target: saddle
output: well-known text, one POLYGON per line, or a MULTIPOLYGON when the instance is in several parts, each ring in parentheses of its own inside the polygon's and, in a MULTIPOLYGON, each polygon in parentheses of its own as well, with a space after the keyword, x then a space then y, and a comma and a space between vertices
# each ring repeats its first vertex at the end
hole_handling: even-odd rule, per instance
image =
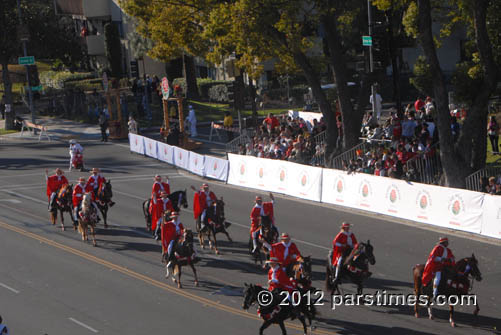
POLYGON ((85 223, 96 222, 97 220, 97 213, 94 211, 96 210, 91 210, 86 213, 85 213, 82 211, 79 212, 79 217, 80 217, 82 221, 87 222, 85 223))

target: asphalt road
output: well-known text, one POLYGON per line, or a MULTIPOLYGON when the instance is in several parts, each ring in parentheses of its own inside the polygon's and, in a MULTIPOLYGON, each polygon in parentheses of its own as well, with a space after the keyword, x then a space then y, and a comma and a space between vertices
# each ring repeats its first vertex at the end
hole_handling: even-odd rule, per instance
MULTIPOLYGON (((44 168, 68 167, 67 144, 56 142, 39 144, 29 141, 14 142, 0 142, 0 313, 13 334, 151 334, 162 332, 177 334, 256 334, 261 323, 254 308, 247 312, 242 310, 241 292, 244 283, 267 284, 266 273, 252 262, 247 253, 249 214, 256 192, 217 182, 210 182, 212 190, 226 201, 226 217, 233 225, 228 229, 234 241, 230 243, 219 234, 221 255, 217 256, 196 246, 202 260, 197 266, 201 286, 195 288, 190 268, 183 268, 183 289, 179 290, 170 279, 166 280, 160 258, 161 246, 146 233, 141 203, 151 192, 152 176, 157 173, 170 176, 171 190, 187 189, 191 207, 180 215, 185 226, 194 228, 191 202, 193 193, 188 186, 200 186, 201 179, 154 160, 129 153, 128 144, 105 144, 95 141, 84 142, 86 167, 101 167, 105 177, 112 180, 115 205, 109 212, 110 229, 99 227, 97 248, 81 241, 79 235, 71 229, 63 231, 49 223, 45 193, 44 168)), ((473 287, 481 309, 479 318, 472 317, 473 307, 456 307, 457 329, 450 328, 446 306, 435 310, 436 320, 429 321, 423 308, 419 319, 414 318, 411 306, 339 306, 333 311, 328 299, 324 299, 316 334, 492 334, 501 328, 500 284, 501 280, 501 242, 443 230, 420 224, 408 224, 371 214, 365 214, 277 195, 275 211, 279 228, 292 236, 303 255, 311 255, 314 263, 314 286, 323 288, 325 258, 341 222, 346 220, 354 224, 353 230, 359 240, 371 240, 377 260, 364 293, 383 292, 408 294, 412 292, 412 265, 424 262, 439 236, 447 235, 456 258, 476 254, 484 280, 473 287)), ((302 334, 299 321, 288 322, 288 334, 302 334)), ((88 173, 65 172, 72 183, 80 176, 88 173)), ((356 293, 355 286, 343 283, 343 293, 356 293)), ((279 327, 271 326, 265 334, 281 334, 279 327)), ((69 216, 65 225, 70 228, 69 216)))

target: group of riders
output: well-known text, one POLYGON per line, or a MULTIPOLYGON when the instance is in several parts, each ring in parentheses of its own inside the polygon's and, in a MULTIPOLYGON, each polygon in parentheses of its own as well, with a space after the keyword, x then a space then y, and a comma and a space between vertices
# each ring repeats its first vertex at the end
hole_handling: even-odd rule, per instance
MULTIPOLYGON (((258 252, 259 240, 267 251, 269 258, 266 262, 269 266, 268 281, 270 291, 279 290, 292 291, 297 288, 295 282, 289 277, 291 265, 304 261, 300 252, 287 233, 282 233, 279 241, 273 241, 269 243, 263 239, 262 223, 265 217, 277 232, 274 210, 275 197, 270 193, 270 201, 264 203, 261 196, 255 196, 255 203, 250 212, 250 237, 253 246, 252 253, 258 252)), ((149 211, 151 215, 151 229, 156 239, 161 241, 163 258, 170 262, 173 256, 173 245, 184 235, 184 228, 179 219, 179 212, 174 211, 174 206, 169 198, 170 192, 169 180, 163 181, 161 175, 155 175, 152 188, 149 211), (170 220, 163 219, 166 214, 170 220)), ((422 277, 422 283, 424 287, 433 282, 433 297, 437 296, 442 270, 446 266, 455 266, 454 256, 448 246, 448 238, 442 237, 431 252, 427 260, 422 277)), ((84 194, 89 193, 92 198, 92 205, 98 213, 98 207, 96 203, 100 201, 98 194, 106 180, 98 168, 92 168, 89 178, 79 177, 72 194, 72 217, 77 222, 84 194)), ((335 270, 334 283, 339 282, 343 268, 343 263, 347 250, 354 250, 358 244, 356 237, 350 230, 350 223, 343 222, 339 233, 335 237, 332 242, 332 251, 331 266, 335 270)), ((210 190, 208 184, 204 183, 198 191, 192 186, 195 191, 193 202, 194 216, 203 225, 214 224, 207 218, 207 211, 217 200, 215 193, 210 190)), ((47 194, 49 203, 49 212, 53 208, 59 192, 69 183, 62 170, 57 168, 54 175, 49 176, 46 169, 47 194)), ((109 202, 110 207, 115 203, 109 202)))
MULTIPOLYGON (((91 170, 91 174, 87 179, 84 177, 79 177, 71 195, 72 211, 71 213, 75 226, 78 221, 79 214, 84 196, 87 192, 91 195, 92 205, 97 214, 99 210, 98 209, 97 203, 102 202, 99 196, 99 193, 106 181, 98 168, 94 168, 91 170)), ((65 177, 62 169, 56 167, 54 175, 49 176, 47 168, 45 171, 48 201, 48 208, 49 212, 53 210, 57 204, 57 201, 60 201, 58 195, 65 187, 69 185, 68 179, 65 177)), ((114 202, 110 201, 108 205, 113 206, 114 202)))

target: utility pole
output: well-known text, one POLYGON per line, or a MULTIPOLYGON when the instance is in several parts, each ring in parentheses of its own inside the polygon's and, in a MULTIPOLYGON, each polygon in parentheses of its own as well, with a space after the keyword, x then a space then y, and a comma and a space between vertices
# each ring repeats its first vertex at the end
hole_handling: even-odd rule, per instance
MULTIPOLYGON (((369 36, 373 37, 372 36, 373 30, 372 11, 371 0, 367 0, 368 12, 368 18, 369 36)), ((376 107, 376 89, 373 83, 371 85, 372 107, 373 116, 376 116, 375 105, 376 107)), ((373 52, 373 48, 372 43, 369 47, 369 55, 370 71, 372 77, 374 70, 373 52)))
MULTIPOLYGON (((31 112, 31 122, 35 123, 33 100, 32 92, 29 77, 30 79, 29 71, 29 67, 30 66, 26 65, 26 78, 28 85, 29 108, 31 112)), ((17 5, 19 20, 20 27, 24 26, 23 25, 22 14, 20 0, 17 0, 17 5)), ((27 38, 22 38, 23 48, 24 52, 24 56, 26 57, 28 56, 27 51, 27 38)))

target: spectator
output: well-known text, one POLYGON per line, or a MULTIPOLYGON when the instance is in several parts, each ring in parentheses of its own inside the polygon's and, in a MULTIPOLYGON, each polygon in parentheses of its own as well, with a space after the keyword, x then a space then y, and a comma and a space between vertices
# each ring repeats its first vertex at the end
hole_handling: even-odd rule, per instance
POLYGON ((456 142, 460 135, 460 126, 455 115, 451 119, 451 130, 453 137, 454 142, 456 142))
POLYGON ((238 154, 241 155, 246 155, 246 150, 244 145, 243 144, 239 144, 239 149, 238 154))
POLYGON ((488 180, 488 184, 485 191, 488 193, 493 195, 496 194, 496 178, 494 177, 490 177, 488 180))
POLYGON ((1 316, 0 317, 0 334, 3 335, 8 335, 9 333, 8 329, 6 325, 2 324, 3 320, 1 316))
POLYGON ((420 132, 419 137, 419 142, 425 144, 428 138, 431 138, 428 129, 428 125, 426 122, 422 124, 421 134, 420 132))
POLYGON ((420 98, 422 97, 418 97, 414 104, 415 111, 418 112, 422 110, 425 106, 425 102, 420 98))
POLYGON ((189 105, 188 110, 189 108, 189 114, 187 118, 186 119, 186 127, 189 128, 190 137, 196 137, 198 136, 197 129, 197 121, 195 113, 195 111, 192 105, 189 105))
POLYGON ((378 125, 377 119, 373 116, 373 112, 368 112, 366 115, 365 120, 363 124, 363 127, 367 127, 370 129, 376 128, 378 125))
POLYGON ((99 124, 101 131, 101 135, 102 139, 100 140, 103 142, 107 142, 108 140, 107 132, 108 124, 108 119, 105 114, 104 111, 101 111, 99 115, 99 124))
POLYGON ((425 106, 424 106, 426 114, 426 116, 431 116, 435 109, 435 107, 431 98, 431 97, 428 96, 425 101, 425 106))
POLYGON ((487 129, 489 138, 491 144, 492 150, 493 153, 497 153, 499 152, 498 148, 499 148, 498 144, 499 134, 499 126, 498 124, 495 116, 491 116, 488 125, 487 129))
POLYGON ((2 119, 5 119, 5 95, 2 95, 2 97, 0 101, 0 111, 2 115, 2 119))
POLYGON ((270 134, 278 127, 279 127, 279 122, 277 118, 273 115, 270 112, 263 122, 263 125, 267 127, 266 128, 270 134))
POLYGON ((370 98, 370 103, 373 104, 374 108, 375 111, 377 116, 377 120, 380 120, 382 109, 382 98, 380 94, 376 92, 375 96, 375 100, 374 97, 374 95, 371 95, 370 98))
POLYGON ((128 127, 129 133, 136 134, 138 134, 137 122, 134 119, 132 115, 130 117, 129 115, 128 127))
POLYGON ((228 142, 232 140, 233 140, 233 132, 230 130, 228 129, 231 128, 233 125, 233 119, 230 112, 226 110, 225 115, 223 122, 223 125, 226 130, 226 133, 228 142))
POLYGON ((409 116, 402 124, 402 135, 404 138, 411 139, 414 137, 415 128, 417 127, 417 123, 414 119, 412 111, 409 116))

